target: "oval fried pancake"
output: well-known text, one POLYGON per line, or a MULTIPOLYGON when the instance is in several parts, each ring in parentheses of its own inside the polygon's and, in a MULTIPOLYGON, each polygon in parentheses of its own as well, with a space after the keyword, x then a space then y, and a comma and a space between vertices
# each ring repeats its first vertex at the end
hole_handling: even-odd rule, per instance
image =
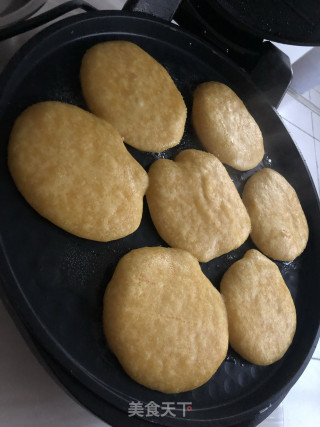
POLYGON ((196 150, 183 150, 174 160, 160 159, 153 163, 149 171, 149 185, 146 195, 151 216, 154 224, 161 237, 171 246, 187 250, 191 253, 200 261, 206 262, 238 247, 248 238, 251 227, 249 217, 236 188, 222 163, 212 154, 196 150))
POLYGON ((262 160, 264 153, 263 138, 259 127, 239 97, 227 86, 218 82, 207 82, 199 85, 194 92, 192 115, 192 120, 194 128, 200 140, 206 149, 218 157, 221 162, 231 166, 234 168, 242 171, 254 168, 262 160))
POLYGON ((147 247, 134 250, 125 255, 119 262, 113 276, 106 289, 104 297, 103 322, 105 334, 110 347, 129 376, 146 387, 166 393, 178 393, 196 388, 210 379, 225 358, 228 347, 228 336, 227 317, 224 303, 220 294, 202 272, 198 262, 192 255, 183 250, 159 247, 147 247))
POLYGON ((99 241, 108 241, 124 237, 137 229, 141 221, 143 205, 143 197, 148 184, 148 177, 144 170, 127 151, 118 133, 110 124, 75 106, 58 102, 42 102, 27 108, 16 120, 11 133, 8 149, 8 163, 11 174, 19 190, 27 201, 38 213, 65 230, 78 236, 99 241))
POLYGON ((185 104, 181 95, 165 68, 147 53, 134 43, 123 41, 108 41, 94 46, 87 51, 83 58, 81 67, 80 76, 83 93, 90 110, 95 114, 105 119, 117 129, 127 144, 144 151, 160 152, 178 144, 183 135, 187 112, 185 104))
POLYGON ((242 197, 244 203, 248 211, 252 225, 251 237, 256 246, 266 255, 276 260, 287 261, 292 261, 305 250, 309 234, 308 225, 297 195, 293 188, 284 177, 274 170, 269 168, 265 168, 256 173, 249 178, 245 185, 242 197))
POLYGON ((245 256, 230 267, 223 276, 220 287, 227 308, 230 344, 243 358, 258 365, 268 365, 280 359, 284 354, 292 342, 296 327, 296 310, 290 293, 276 264, 255 249, 246 252, 245 256))

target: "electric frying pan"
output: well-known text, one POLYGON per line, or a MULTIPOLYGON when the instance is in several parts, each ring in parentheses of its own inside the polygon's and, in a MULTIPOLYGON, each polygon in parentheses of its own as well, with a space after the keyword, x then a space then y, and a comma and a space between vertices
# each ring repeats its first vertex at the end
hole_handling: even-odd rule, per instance
MULTIPOLYGON (((320 242, 320 214, 319 203, 310 175, 293 142, 275 111, 250 81, 247 75, 227 58, 208 44, 168 22, 142 13, 123 11, 119 12, 90 12, 60 21, 38 34, 22 48, 3 72, 0 83, 1 166, 0 170, 1 212, 0 270, 2 285, 2 295, 18 325, 35 351, 76 398, 103 419, 113 425, 145 425, 148 421, 169 426, 196 425, 255 425, 272 412, 303 372, 315 348, 319 332, 320 269, 319 264, 320 242), (141 225, 137 231, 128 237, 109 243, 96 242, 79 238, 60 229, 41 217, 27 204, 14 185, 7 167, 7 144, 11 128, 17 115, 30 104, 45 100, 57 100, 71 103, 86 108, 79 84, 79 69, 82 57, 86 50, 97 42, 116 39, 128 40, 138 44, 166 67, 184 97, 189 113, 191 108, 193 89, 203 81, 216 80, 226 83, 242 98, 263 131, 266 155, 260 165, 253 170, 244 173, 227 168, 240 193, 247 178, 258 169, 270 166, 284 175, 296 190, 307 218, 310 230, 310 238, 305 252, 292 263, 277 263, 295 301, 298 323, 293 343, 283 358, 269 367, 258 367, 243 360, 230 348, 227 358, 210 381, 192 392, 168 395, 147 389, 131 380, 124 372, 105 342, 101 325, 102 295, 120 257, 133 248, 145 246, 165 245, 153 227, 146 203, 141 225), (153 402, 180 402, 192 402, 192 410, 184 416, 178 408, 173 417, 128 418, 128 406, 130 401, 153 402)), ((238 249, 202 265, 203 271, 218 289, 223 272, 253 246, 250 239, 238 249)), ((185 133, 180 145, 161 154, 145 153, 129 148, 134 157, 147 169, 152 162, 160 157, 172 158, 183 148, 202 148, 193 131, 188 117, 185 133)))

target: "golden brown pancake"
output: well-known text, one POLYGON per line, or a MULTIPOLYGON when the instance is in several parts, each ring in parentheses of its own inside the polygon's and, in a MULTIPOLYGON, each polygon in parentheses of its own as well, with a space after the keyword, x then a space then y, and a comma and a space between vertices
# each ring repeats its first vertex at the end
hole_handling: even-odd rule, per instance
POLYGON ((80 76, 83 93, 90 110, 95 114, 105 119, 117 129, 127 144, 144 151, 160 152, 178 144, 183 135, 187 111, 182 96, 164 67, 136 44, 125 41, 108 41, 94 46, 87 51, 82 60, 80 76))
POLYGON ((265 168, 256 173, 249 178, 245 185, 242 197, 251 219, 252 226, 251 237, 256 246, 266 255, 276 260, 291 261, 301 254, 305 248, 307 243, 309 234, 308 225, 297 195, 293 188, 284 177, 277 172, 269 168, 265 168))
POLYGON ((149 171, 149 186, 146 194, 148 205, 153 222, 160 236, 171 246, 187 250, 195 256, 199 261, 206 262, 238 247, 248 238, 251 227, 249 217, 236 188, 222 163, 212 154, 196 150, 183 150, 174 160, 160 159, 153 163, 149 171))
POLYGON ((284 354, 292 342, 296 327, 296 313, 294 303, 287 287, 276 264, 258 251, 253 249, 246 252, 243 258, 232 265, 223 276, 220 287, 227 308, 230 340, 231 346, 245 359, 258 365, 268 365, 280 359, 284 354))
POLYGON ((40 214, 58 226, 71 233, 84 238, 101 241, 108 241, 121 238, 135 231, 138 227, 142 218, 143 199, 148 183, 148 177, 144 170, 127 151, 117 131, 105 121, 75 106, 58 102, 41 102, 28 108, 17 118, 11 133, 8 150, 8 163, 11 174, 19 190, 31 206, 40 214))
POLYGON ((193 125, 198 136, 205 148, 219 158, 221 162, 242 171, 254 168, 262 160, 264 153, 263 138, 259 127, 239 97, 227 86, 218 82, 207 82, 199 85, 195 91, 194 95, 192 115, 193 125))
POLYGON ((225 358, 228 347, 228 336, 227 317, 224 303, 220 294, 202 272, 196 259, 188 252, 178 249, 158 247, 148 247, 134 250, 125 255, 119 262, 113 276, 106 289, 104 297, 103 324, 106 337, 110 347, 129 376, 139 383, 149 388, 166 393, 178 393, 196 388, 210 379, 225 358))

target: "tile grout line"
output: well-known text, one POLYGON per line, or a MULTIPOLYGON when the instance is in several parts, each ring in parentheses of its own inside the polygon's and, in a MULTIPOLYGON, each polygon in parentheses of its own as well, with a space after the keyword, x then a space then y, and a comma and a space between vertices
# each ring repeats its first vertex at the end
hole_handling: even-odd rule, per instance
POLYGON ((289 95, 297 101, 299 102, 310 110, 312 111, 316 114, 320 116, 320 108, 307 99, 303 96, 291 88, 289 87, 287 90, 287 94, 289 95))
POLYGON ((319 166, 317 157, 316 140, 314 136, 314 126, 313 115, 311 111, 311 117, 312 129, 314 144, 315 159, 317 174, 318 186, 320 192, 320 181, 319 166))
MULTIPOLYGON (((295 124, 290 121, 279 113, 279 114, 281 118, 281 119, 286 121, 296 128, 303 132, 310 137, 319 142, 320 142, 320 139, 317 138, 313 135, 312 135, 301 128, 295 124)), ((313 128, 313 124, 312 122, 312 126, 313 128)))
MULTIPOLYGON (((314 141, 315 159, 317 174, 318 183, 319 195, 320 198, 320 171, 319 169, 320 165, 318 161, 317 151, 318 153, 317 146, 317 138, 315 137, 314 126, 314 118, 313 113, 311 110, 311 115, 312 129, 314 141)), ((311 100, 311 94, 309 89, 308 94, 310 102, 311 100)), ((320 92, 318 90, 314 89, 315 93, 316 91, 320 96, 320 92)), ((320 155, 320 150, 319 153, 320 155)))

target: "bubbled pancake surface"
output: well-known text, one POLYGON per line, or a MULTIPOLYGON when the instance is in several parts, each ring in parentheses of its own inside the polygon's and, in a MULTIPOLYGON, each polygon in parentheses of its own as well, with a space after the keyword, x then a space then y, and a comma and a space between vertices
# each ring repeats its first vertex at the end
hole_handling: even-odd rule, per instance
POLYGON ((229 337, 231 346, 245 359, 258 365, 268 365, 280 359, 287 350, 291 343, 296 330, 296 313, 294 303, 287 287, 276 264, 255 249, 248 250, 244 257, 232 265, 223 276, 220 287, 227 308, 229 329, 229 337))
POLYGON ((199 85, 194 92, 192 115, 192 122, 199 139, 207 150, 215 155, 224 163, 237 169, 242 171, 251 169, 257 166, 262 159, 264 154, 263 138, 259 127, 239 97, 227 86, 218 82, 207 82, 199 85))
POLYGON ((166 393, 176 393, 194 389, 209 380, 225 358, 228 347, 228 335, 226 309, 220 294, 202 272, 196 259, 188 252, 178 249, 158 247, 147 247, 134 250, 125 255, 119 262, 113 276, 106 289, 104 299, 103 321, 105 334, 110 347, 117 357, 124 369, 134 380, 147 387, 166 393))
POLYGON ((305 250, 309 235, 308 224, 297 195, 294 189, 284 177, 276 171, 269 168, 264 168, 250 177, 245 185, 242 198, 250 217, 252 225, 251 238, 260 251, 266 255, 276 260, 287 261, 292 261, 305 250))
POLYGON ((249 217, 235 186, 221 162, 212 154, 197 150, 189 149, 178 154, 174 161, 161 159, 154 162, 149 170, 149 186, 146 194, 148 205, 153 222, 161 237, 171 246, 187 250, 191 253, 200 261, 206 262, 238 247, 248 238, 251 227, 249 217))
POLYGON ((100 241, 108 241, 124 237, 137 229, 141 221, 143 205, 143 198, 148 182, 147 174, 127 151, 118 133, 110 124, 75 106, 58 102, 41 102, 26 109, 17 119, 11 133, 8 149, 8 163, 11 174, 19 190, 27 201, 38 213, 65 230, 80 237, 100 241))
POLYGON ((126 143, 141 150, 159 152, 174 146, 179 143, 183 135, 187 112, 183 98, 165 68, 140 47, 133 43, 125 41, 109 41, 95 45, 89 49, 83 57, 80 74, 82 89, 85 98, 90 110, 95 114, 107 120, 118 130, 126 143))

